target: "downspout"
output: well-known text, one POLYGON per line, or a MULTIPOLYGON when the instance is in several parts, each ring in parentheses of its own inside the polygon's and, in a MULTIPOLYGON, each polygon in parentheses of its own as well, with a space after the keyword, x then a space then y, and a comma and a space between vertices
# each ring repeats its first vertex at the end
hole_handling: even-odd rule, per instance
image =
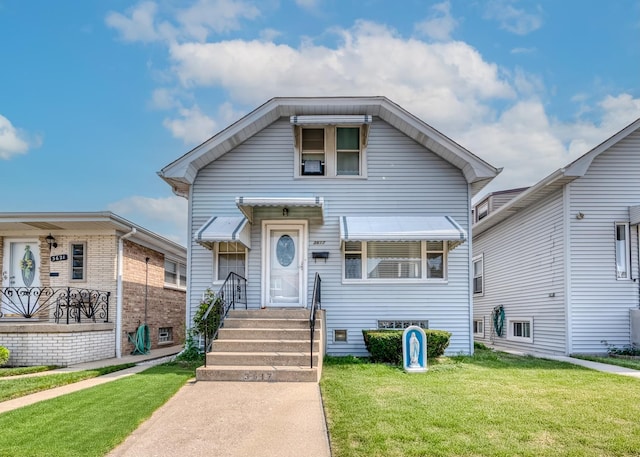
POLYGON ((118 241, 117 268, 117 279, 116 302, 116 339, 115 346, 116 358, 122 358, 121 352, 122 320, 123 298, 123 261, 124 239, 131 237, 138 231, 132 226, 131 231, 121 236, 118 241))

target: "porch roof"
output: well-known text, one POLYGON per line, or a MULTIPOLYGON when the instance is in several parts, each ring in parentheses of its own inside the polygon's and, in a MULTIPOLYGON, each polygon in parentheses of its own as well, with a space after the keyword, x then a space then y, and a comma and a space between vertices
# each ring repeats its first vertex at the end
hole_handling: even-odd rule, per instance
POLYGON ((281 207, 285 208, 294 207, 300 207, 310 209, 313 216, 319 217, 320 221, 324 222, 324 201, 323 197, 314 196, 310 197, 245 197, 241 196, 236 198, 236 205, 249 221, 253 223, 253 207, 281 207))
POLYGON ((454 219, 448 216, 390 216, 386 217, 378 216, 360 217, 342 216, 340 223, 341 240, 347 241, 447 241, 450 250, 467 240, 467 233, 454 219))
POLYGON ((206 247, 210 248, 212 243, 223 241, 232 242, 239 242, 250 249, 250 226, 247 219, 243 216, 214 216, 207 221, 196 233, 194 237, 196 241, 206 247))

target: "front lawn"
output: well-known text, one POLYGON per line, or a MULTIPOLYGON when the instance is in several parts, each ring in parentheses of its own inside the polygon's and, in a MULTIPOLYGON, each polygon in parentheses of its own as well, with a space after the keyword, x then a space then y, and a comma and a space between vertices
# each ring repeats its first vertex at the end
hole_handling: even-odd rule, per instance
POLYGON ((640 380, 598 372, 564 363, 479 350, 474 357, 453 357, 429 366, 429 372, 421 374, 407 374, 397 367, 359 362, 354 359, 344 360, 326 359, 321 386, 334 457, 477 456, 637 456, 640 444, 640 380))
POLYGON ((195 374, 195 365, 174 362, 152 367, 140 373, 104 384, 0 414, 0 453, 1 457, 26 456, 34 457, 75 456, 103 456, 120 443, 195 374))

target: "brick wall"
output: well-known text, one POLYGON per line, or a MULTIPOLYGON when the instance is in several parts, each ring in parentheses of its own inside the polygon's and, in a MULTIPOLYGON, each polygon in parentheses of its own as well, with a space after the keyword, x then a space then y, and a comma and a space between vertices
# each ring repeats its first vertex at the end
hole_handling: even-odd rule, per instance
POLYGON ((122 341, 123 355, 132 352, 135 346, 130 342, 127 334, 135 332, 139 325, 145 322, 145 298, 146 300, 146 322, 150 330, 152 349, 167 345, 175 345, 184 343, 185 327, 186 291, 167 288, 164 284, 164 255, 158 252, 125 239, 124 249, 123 290, 123 330, 122 341), (166 343, 158 343, 159 328, 172 327, 173 340, 166 343), (149 258, 148 264, 144 259, 149 258))
POLYGON ((18 325, 4 325, 0 327, 0 345, 8 348, 10 352, 10 358, 7 365, 14 366, 56 365, 65 366, 113 357, 114 337, 114 331, 113 324, 75 324, 71 325, 39 324, 22 324, 18 325))

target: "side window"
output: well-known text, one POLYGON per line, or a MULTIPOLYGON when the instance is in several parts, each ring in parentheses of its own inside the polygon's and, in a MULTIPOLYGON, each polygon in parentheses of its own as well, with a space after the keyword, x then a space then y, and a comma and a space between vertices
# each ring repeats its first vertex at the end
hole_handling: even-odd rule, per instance
POLYGON ((86 268, 87 258, 86 256, 87 252, 86 243, 73 243, 73 241, 70 245, 71 251, 71 281, 86 281, 86 268))
POLYGON ((488 202, 484 202, 477 206, 476 211, 476 222, 479 221, 488 215, 488 212, 489 206, 488 202))
POLYGON ((616 275, 617 279, 629 279, 630 261, 629 253, 630 249, 629 225, 626 223, 615 223, 615 246, 616 268, 616 275))
POLYGON ((186 276, 186 265, 176 261, 165 259, 165 264, 164 268, 165 272, 164 279, 165 285, 168 286, 182 288, 186 288, 187 277, 186 276))
POLYGON ((473 268, 473 294, 478 295, 482 295, 484 292, 484 286, 483 263, 483 255, 476 257, 472 260, 473 268))

